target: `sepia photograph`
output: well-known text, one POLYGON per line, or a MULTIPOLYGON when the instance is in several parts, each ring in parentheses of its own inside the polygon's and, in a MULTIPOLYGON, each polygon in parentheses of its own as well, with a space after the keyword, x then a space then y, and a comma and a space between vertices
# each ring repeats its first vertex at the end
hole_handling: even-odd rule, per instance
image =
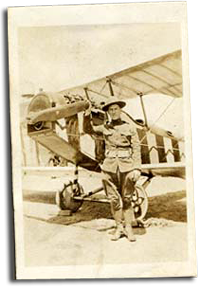
POLYGON ((8 8, 8 32, 10 99, 11 133, 16 262, 16 279, 126 278, 187 277, 197 276, 196 260, 191 141, 189 76, 187 37, 187 11, 185 2, 161 2, 159 3, 138 3, 116 4, 16 7, 8 8))

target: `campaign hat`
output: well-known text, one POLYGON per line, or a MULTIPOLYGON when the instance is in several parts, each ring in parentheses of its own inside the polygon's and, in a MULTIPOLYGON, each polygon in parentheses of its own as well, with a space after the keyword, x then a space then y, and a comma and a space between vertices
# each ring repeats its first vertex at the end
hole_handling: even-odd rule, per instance
POLYGON ((120 100, 116 97, 113 96, 109 98, 106 103, 102 106, 102 110, 104 111, 108 111, 109 106, 115 104, 119 105, 120 108, 123 108, 126 104, 124 101, 120 100))

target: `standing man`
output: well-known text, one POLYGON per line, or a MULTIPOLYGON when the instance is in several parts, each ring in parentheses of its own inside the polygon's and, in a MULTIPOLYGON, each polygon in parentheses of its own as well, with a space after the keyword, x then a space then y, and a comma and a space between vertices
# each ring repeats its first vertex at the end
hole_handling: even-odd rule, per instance
POLYGON ((95 132, 102 133, 105 141, 105 158, 102 167, 103 176, 102 181, 107 195, 111 203, 111 211, 116 223, 116 230, 111 240, 117 240, 121 238, 121 236, 126 235, 129 241, 136 241, 132 228, 132 224, 135 219, 134 211, 131 204, 133 191, 134 191, 134 186, 140 177, 141 173, 141 158, 139 141, 135 126, 121 119, 121 109, 127 104, 123 101, 119 100, 115 97, 111 97, 102 108, 108 115, 111 120, 103 125, 96 126, 92 126, 89 120, 90 108, 85 114, 84 126, 85 132, 90 133, 95 132), (123 226, 123 218, 125 222, 125 229, 123 226))

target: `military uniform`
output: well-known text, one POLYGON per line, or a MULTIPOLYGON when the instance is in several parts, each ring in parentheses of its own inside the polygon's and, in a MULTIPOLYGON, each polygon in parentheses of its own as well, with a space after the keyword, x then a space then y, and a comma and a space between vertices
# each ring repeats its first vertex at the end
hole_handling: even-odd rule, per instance
POLYGON ((113 120, 103 125, 96 126, 92 126, 89 121, 90 117, 86 115, 85 120, 85 131, 89 133, 102 133, 105 143, 105 158, 102 165, 102 171, 103 173, 102 180, 104 187, 106 193, 111 202, 111 210, 118 227, 122 222, 123 214, 125 219, 129 220, 129 224, 133 220, 134 214, 131 204, 134 187, 134 175, 133 171, 136 169, 141 170, 141 159, 140 146, 137 132, 135 126, 121 119, 113 120))

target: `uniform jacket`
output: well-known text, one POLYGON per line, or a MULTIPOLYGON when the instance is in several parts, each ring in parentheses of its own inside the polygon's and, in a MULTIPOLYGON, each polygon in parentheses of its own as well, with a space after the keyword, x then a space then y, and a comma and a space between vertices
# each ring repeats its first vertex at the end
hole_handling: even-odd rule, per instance
POLYGON ((108 123, 102 125, 94 126, 91 123, 90 116, 84 116, 84 129, 86 133, 98 133, 102 134, 105 142, 105 158, 102 166, 102 170, 107 172, 111 172, 115 173, 118 167, 120 172, 126 172, 130 171, 134 169, 141 169, 141 157, 140 146, 137 132, 135 126, 120 119, 116 121, 112 121, 108 123))

